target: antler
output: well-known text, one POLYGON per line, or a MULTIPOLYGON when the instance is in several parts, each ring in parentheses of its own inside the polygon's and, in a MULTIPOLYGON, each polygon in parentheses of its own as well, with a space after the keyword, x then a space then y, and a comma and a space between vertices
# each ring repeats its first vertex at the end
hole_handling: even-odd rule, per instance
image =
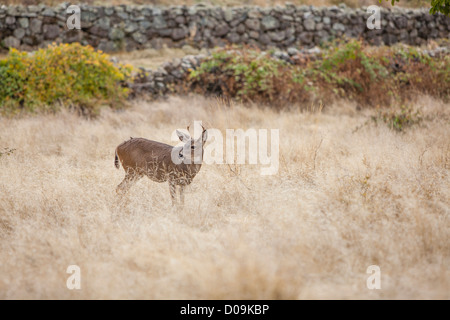
MULTIPOLYGON (((202 130, 203 128, 202 132, 206 131, 206 129, 201 123, 202 130)), ((187 131, 190 132, 190 125, 187 126, 187 131)))

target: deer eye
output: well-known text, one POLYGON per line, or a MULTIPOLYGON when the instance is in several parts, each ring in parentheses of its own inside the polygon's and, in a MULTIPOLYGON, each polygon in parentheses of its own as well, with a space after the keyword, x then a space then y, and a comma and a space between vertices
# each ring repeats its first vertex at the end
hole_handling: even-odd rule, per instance
POLYGON ((194 150, 195 148, 195 146, 191 146, 191 150, 194 150))

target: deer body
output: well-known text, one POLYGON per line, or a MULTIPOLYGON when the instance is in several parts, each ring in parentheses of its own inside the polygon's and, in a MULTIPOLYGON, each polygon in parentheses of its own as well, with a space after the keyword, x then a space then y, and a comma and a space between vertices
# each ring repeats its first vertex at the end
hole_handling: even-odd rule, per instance
POLYGON ((201 149, 201 154, 203 157, 203 142, 206 141, 206 130, 203 131, 202 136, 197 140, 192 139, 187 135, 177 130, 180 140, 186 144, 181 147, 176 147, 166 144, 142 138, 132 138, 122 143, 116 148, 115 157, 115 164, 116 168, 120 169, 119 160, 126 173, 125 177, 116 190, 118 194, 125 194, 141 177, 146 176, 156 182, 164 182, 168 181, 172 200, 175 205, 176 201, 176 192, 177 186, 179 186, 181 203, 184 203, 184 187, 190 184, 201 168, 201 163, 194 163, 195 153, 201 149), (179 161, 174 162, 174 154, 179 161))

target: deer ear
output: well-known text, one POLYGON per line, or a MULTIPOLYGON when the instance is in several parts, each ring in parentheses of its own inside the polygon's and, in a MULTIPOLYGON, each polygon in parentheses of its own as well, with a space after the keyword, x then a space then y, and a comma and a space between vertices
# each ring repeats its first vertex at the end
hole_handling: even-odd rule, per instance
POLYGON ((190 136, 187 134, 181 131, 177 130, 176 131, 178 138, 179 136, 180 141, 185 142, 190 139, 190 136))
POLYGON ((207 130, 204 130, 202 134, 202 142, 203 144, 207 141, 208 133, 207 135, 207 130))

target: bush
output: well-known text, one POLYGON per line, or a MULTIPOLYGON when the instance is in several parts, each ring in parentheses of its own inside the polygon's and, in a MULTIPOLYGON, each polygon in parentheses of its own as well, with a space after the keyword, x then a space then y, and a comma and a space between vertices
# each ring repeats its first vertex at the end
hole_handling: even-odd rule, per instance
POLYGON ((128 94, 128 89, 121 84, 130 75, 131 69, 127 66, 116 67, 109 59, 107 55, 90 47, 75 43, 71 44, 51 45, 45 49, 41 49, 33 53, 20 52, 15 49, 11 49, 6 59, 0 61, 0 103, 3 112, 16 113, 24 110, 31 111, 58 108, 61 104, 80 108, 85 113, 92 115, 97 113, 99 106, 106 104, 115 107, 122 105, 128 94))
POLYGON ((440 58, 432 58, 414 48, 408 47, 393 48, 394 64, 395 67, 393 81, 399 86, 398 90, 400 90, 405 94, 413 95, 416 93, 422 93, 446 100, 450 97, 450 54, 440 58))
POLYGON ((360 106, 383 107, 392 103, 403 104, 418 94, 426 94, 445 100, 450 97, 450 55, 433 58, 412 48, 400 45, 395 47, 369 47, 359 40, 336 41, 322 50, 321 54, 312 58, 302 56, 292 60, 298 64, 291 64, 256 49, 245 47, 229 47, 217 50, 201 64, 197 70, 192 70, 188 79, 192 88, 199 93, 219 95, 227 99, 234 98, 244 102, 266 103, 274 107, 281 107, 291 104, 318 100, 329 101, 338 98, 342 98, 357 101, 360 106))
POLYGON ((378 110, 377 115, 370 118, 376 123, 381 122, 386 124, 389 128, 399 132, 403 131, 407 128, 420 123, 423 119, 419 111, 415 110, 409 106, 409 107, 403 105, 398 108, 394 108, 387 110, 378 110))
POLYGON ((351 100, 355 100, 360 104, 370 105, 384 103, 389 103, 389 95, 379 93, 389 91, 389 72, 386 66, 387 60, 376 57, 368 52, 364 51, 364 46, 360 41, 352 40, 347 43, 340 43, 325 50, 321 58, 310 66, 313 79, 324 91, 337 97, 346 98, 351 100))
POLYGON ((293 68, 285 62, 274 58, 264 52, 258 50, 245 48, 241 50, 235 48, 220 49, 212 53, 211 57, 205 60, 197 70, 191 71, 189 79, 192 85, 199 93, 219 95, 228 98, 236 98, 243 102, 254 102, 279 106, 284 106, 291 103, 308 101, 310 97, 308 92, 309 88, 304 80, 303 74, 299 68, 293 68))

